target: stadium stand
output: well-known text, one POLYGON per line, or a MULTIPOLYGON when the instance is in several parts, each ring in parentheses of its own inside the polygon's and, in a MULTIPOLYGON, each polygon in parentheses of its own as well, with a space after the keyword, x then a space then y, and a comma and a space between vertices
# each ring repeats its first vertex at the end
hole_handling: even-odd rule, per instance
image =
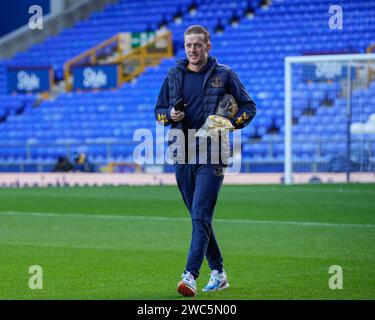
MULTIPOLYGON (((343 5, 345 12, 345 28, 335 33, 327 27, 315 28, 310 26, 326 26, 329 15, 327 9, 330 4, 329 0, 316 0, 313 4, 308 0, 272 1, 272 5, 266 6, 263 1, 187 0, 144 1, 122 0, 61 33, 2 63, 0 69, 0 171, 23 171, 50 170, 59 156, 85 152, 98 167, 112 161, 122 162, 131 161, 133 147, 131 141, 134 130, 141 126, 155 131, 155 125, 152 111, 163 79, 177 58, 183 57, 182 34, 188 25, 199 23, 206 26, 212 32, 213 54, 222 63, 230 65, 239 75, 257 103, 258 113, 253 123, 243 130, 244 146, 243 150, 244 170, 249 170, 248 163, 252 164, 251 170, 262 171, 281 171, 284 153, 283 139, 284 127, 284 56, 326 53, 363 53, 375 38, 375 5, 373 1, 347 0, 343 5), (46 65, 54 66, 56 80, 62 79, 63 64, 74 56, 121 31, 138 32, 157 29, 164 25, 172 32, 176 58, 165 59, 158 66, 150 67, 132 83, 125 83, 117 90, 97 92, 81 92, 62 93, 54 100, 46 100, 36 107, 36 95, 10 96, 6 94, 5 66, 46 65), (254 16, 248 16, 250 8, 254 11, 254 16)), ((298 83, 299 95, 294 96, 294 132, 302 141, 313 140, 318 136, 345 140, 345 108, 340 108, 344 102, 339 96, 341 88, 329 83, 316 84, 298 83), (328 130, 321 121, 320 114, 325 114, 324 121, 337 124, 333 130, 328 130), (329 99, 329 107, 323 102, 329 99)), ((306 162, 317 157, 329 159, 337 149, 327 143, 322 150, 316 150, 316 144, 297 144, 293 151, 296 158, 306 162)), ((354 91, 353 102, 360 100, 366 107, 359 113, 354 112, 353 122, 366 122, 375 110, 375 89, 364 92, 354 91)), ((346 148, 343 142, 339 148, 346 148)))

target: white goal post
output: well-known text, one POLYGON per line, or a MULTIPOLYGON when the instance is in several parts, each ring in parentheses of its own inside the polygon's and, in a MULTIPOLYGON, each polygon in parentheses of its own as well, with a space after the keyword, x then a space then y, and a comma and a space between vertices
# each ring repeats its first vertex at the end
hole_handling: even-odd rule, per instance
POLYGON ((284 59, 284 83, 285 87, 284 104, 284 183, 288 185, 293 183, 293 177, 295 172, 339 172, 346 176, 346 181, 350 182, 350 173, 356 171, 374 173, 375 117, 375 54, 336 54, 332 55, 291 56, 284 59), (351 149, 364 146, 357 159, 352 160, 351 149))

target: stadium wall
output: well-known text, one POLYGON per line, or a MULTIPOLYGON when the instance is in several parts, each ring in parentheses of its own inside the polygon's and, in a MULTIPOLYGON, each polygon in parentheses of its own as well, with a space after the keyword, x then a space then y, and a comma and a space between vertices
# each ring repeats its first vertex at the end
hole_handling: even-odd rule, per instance
POLYGON ((28 12, 30 6, 35 5, 39 5, 43 10, 44 15, 49 14, 51 6, 50 5, 50 0, 25 0, 21 1, 0 1, 0 20, 1 18, 0 37, 1 37, 14 30, 26 24, 31 16, 28 12))
MULTIPOLYGON (((92 12, 102 10, 105 5, 115 2, 119 0, 81 0, 83 1, 68 2, 64 11, 58 14, 50 12, 50 5, 48 1, 48 11, 44 11, 44 6, 42 6, 44 16, 43 29, 30 30, 27 24, 31 16, 28 12, 29 5, 22 10, 18 10, 22 16, 22 20, 24 25, 0 38, 0 59, 8 59, 18 52, 25 51, 33 45, 44 41, 48 36, 58 34, 64 29, 72 26, 79 21, 87 18, 92 12)), ((51 7, 52 11, 56 11, 55 6, 51 7)), ((14 17, 11 13, 9 16, 14 17)), ((8 10, 4 10, 5 14, 8 10)), ((32 4, 38 4, 37 2, 32 4)), ((8 2, 6 2, 8 7, 8 2)))
MULTIPOLYGON (((149 173, 119 174, 99 173, 2 173, 0 176, 0 188, 9 187, 23 187, 76 186, 110 186, 133 185, 176 185, 175 177, 173 173, 163 173, 157 174, 149 173)), ((245 174, 227 175, 224 180, 224 184, 229 185, 268 184, 281 184, 283 181, 283 174, 277 173, 253 173, 249 174, 245 174)), ((346 173, 319 173, 315 174, 307 173, 301 173, 293 175, 294 183, 298 184, 335 183, 346 183, 346 173)), ((352 173, 352 183, 375 183, 375 173, 352 173)))

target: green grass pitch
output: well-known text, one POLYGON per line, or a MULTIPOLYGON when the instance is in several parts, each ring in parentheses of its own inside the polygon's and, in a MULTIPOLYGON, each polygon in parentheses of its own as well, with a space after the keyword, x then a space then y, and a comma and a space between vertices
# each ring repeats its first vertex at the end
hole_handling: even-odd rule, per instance
MULTIPOLYGON (((36 188, 14 189, 0 189, 0 299, 186 299, 176 294, 176 287, 185 264, 190 239, 191 227, 188 215, 176 186, 159 186, 154 187, 36 188), (27 284, 31 276, 28 272, 30 265, 40 265, 43 270, 43 290, 31 290, 27 284)), ((375 184, 350 185, 258 186, 223 186, 215 213, 214 226, 223 255, 225 266, 231 287, 221 292, 202 293, 201 289, 209 278, 209 269, 205 260, 198 281, 198 299, 375 299, 375 184), (343 271, 343 289, 330 290, 328 283, 330 276, 328 270, 331 265, 340 265, 343 271)))

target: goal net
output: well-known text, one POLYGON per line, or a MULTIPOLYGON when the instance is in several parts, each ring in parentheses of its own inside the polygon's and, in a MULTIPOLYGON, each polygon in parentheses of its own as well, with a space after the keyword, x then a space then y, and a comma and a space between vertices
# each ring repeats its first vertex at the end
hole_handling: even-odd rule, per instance
POLYGON ((284 162, 284 183, 289 184, 300 181, 304 176, 305 182, 320 181, 348 182, 353 181, 366 181, 366 177, 373 176, 375 167, 375 54, 347 54, 343 55, 332 55, 285 57, 285 122, 283 127, 285 155, 284 162))

